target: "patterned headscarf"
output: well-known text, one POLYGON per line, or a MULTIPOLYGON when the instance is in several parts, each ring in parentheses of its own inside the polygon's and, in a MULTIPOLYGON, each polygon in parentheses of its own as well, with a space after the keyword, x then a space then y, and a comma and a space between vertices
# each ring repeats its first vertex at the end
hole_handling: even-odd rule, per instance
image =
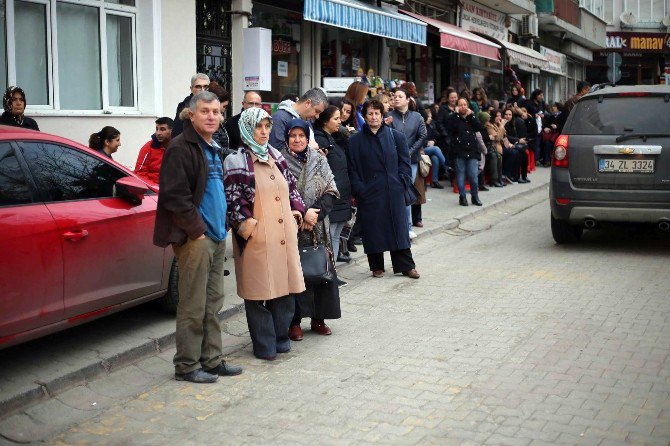
POLYGON ((263 145, 258 144, 253 138, 254 130, 261 122, 263 120, 267 118, 272 125, 272 117, 264 110, 261 108, 253 107, 242 111, 238 124, 241 137, 244 143, 249 146, 253 153, 261 160, 266 161, 269 159, 268 148, 268 144, 267 142, 263 145))
POLYGON ((14 93, 19 92, 25 104, 26 100, 25 92, 20 87, 14 86, 10 86, 5 92, 3 98, 3 110, 11 114, 13 97, 14 93))
MULTIPOLYGON (((286 126, 285 133, 285 137, 286 145, 288 148, 289 140, 289 132, 295 128, 300 128, 304 131, 306 138, 306 148, 309 142, 310 128, 309 124, 305 121, 301 119, 296 118, 288 122, 286 126)), ((304 163, 307 161, 307 150, 297 153, 293 153, 289 148, 289 152, 295 157, 304 163)))

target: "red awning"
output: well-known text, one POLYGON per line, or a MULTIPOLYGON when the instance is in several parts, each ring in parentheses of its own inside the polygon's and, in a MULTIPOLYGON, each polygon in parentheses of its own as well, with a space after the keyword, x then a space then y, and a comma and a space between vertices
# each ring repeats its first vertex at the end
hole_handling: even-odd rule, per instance
POLYGON ((500 60, 500 46, 460 27, 414 13, 408 11, 400 10, 404 14, 408 15, 426 23, 428 25, 438 29, 440 33, 440 44, 442 48, 448 49, 498 61, 500 60))

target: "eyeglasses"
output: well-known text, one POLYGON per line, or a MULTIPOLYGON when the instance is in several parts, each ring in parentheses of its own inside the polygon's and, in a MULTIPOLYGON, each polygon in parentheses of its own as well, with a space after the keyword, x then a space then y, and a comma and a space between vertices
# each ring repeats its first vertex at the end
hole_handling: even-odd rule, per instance
POLYGON ((262 105, 262 103, 260 102, 253 102, 245 101, 243 102, 253 107, 261 107, 262 105))
POLYGON ((205 84, 207 85, 195 85, 191 87, 195 89, 198 90, 208 90, 209 86, 209 84, 205 84))

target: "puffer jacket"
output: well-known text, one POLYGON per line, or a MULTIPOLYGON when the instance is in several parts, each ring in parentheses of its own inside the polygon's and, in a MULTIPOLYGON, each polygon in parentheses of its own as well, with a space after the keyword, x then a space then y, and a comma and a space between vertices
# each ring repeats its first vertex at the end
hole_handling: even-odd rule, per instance
POLYGON ((455 113, 448 118, 448 130, 450 135, 452 135, 452 147, 457 157, 462 158, 475 158, 479 159, 481 152, 477 141, 476 132, 485 132, 484 128, 476 118, 475 112, 464 117, 457 113, 455 113))
POLYGON ((165 150, 166 149, 158 140, 154 133, 149 141, 140 149, 134 172, 143 179, 148 182, 155 184, 159 184, 159 175, 165 150))
POLYGON ((410 160, 411 164, 417 164, 419 160, 420 150, 424 147, 427 136, 427 132, 424 120, 419 113, 409 110, 404 114, 397 110, 393 110, 388 114, 394 119, 389 126, 405 135, 409 149, 410 160))

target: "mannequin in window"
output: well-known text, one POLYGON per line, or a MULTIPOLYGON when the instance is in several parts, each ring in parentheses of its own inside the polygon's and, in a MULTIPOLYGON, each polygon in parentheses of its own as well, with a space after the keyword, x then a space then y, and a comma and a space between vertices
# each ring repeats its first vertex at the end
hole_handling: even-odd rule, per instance
POLYGON ((117 151, 121 144, 119 131, 113 127, 109 126, 105 126, 99 132, 91 134, 89 140, 89 147, 94 150, 95 150, 112 159, 112 154, 117 151))
POLYGON ((0 119, 0 125, 5 125, 26 128, 39 131, 39 127, 34 119, 25 116, 24 114, 27 103, 25 93, 20 87, 14 86, 10 86, 6 91, 3 97, 3 107, 4 111, 0 119))

